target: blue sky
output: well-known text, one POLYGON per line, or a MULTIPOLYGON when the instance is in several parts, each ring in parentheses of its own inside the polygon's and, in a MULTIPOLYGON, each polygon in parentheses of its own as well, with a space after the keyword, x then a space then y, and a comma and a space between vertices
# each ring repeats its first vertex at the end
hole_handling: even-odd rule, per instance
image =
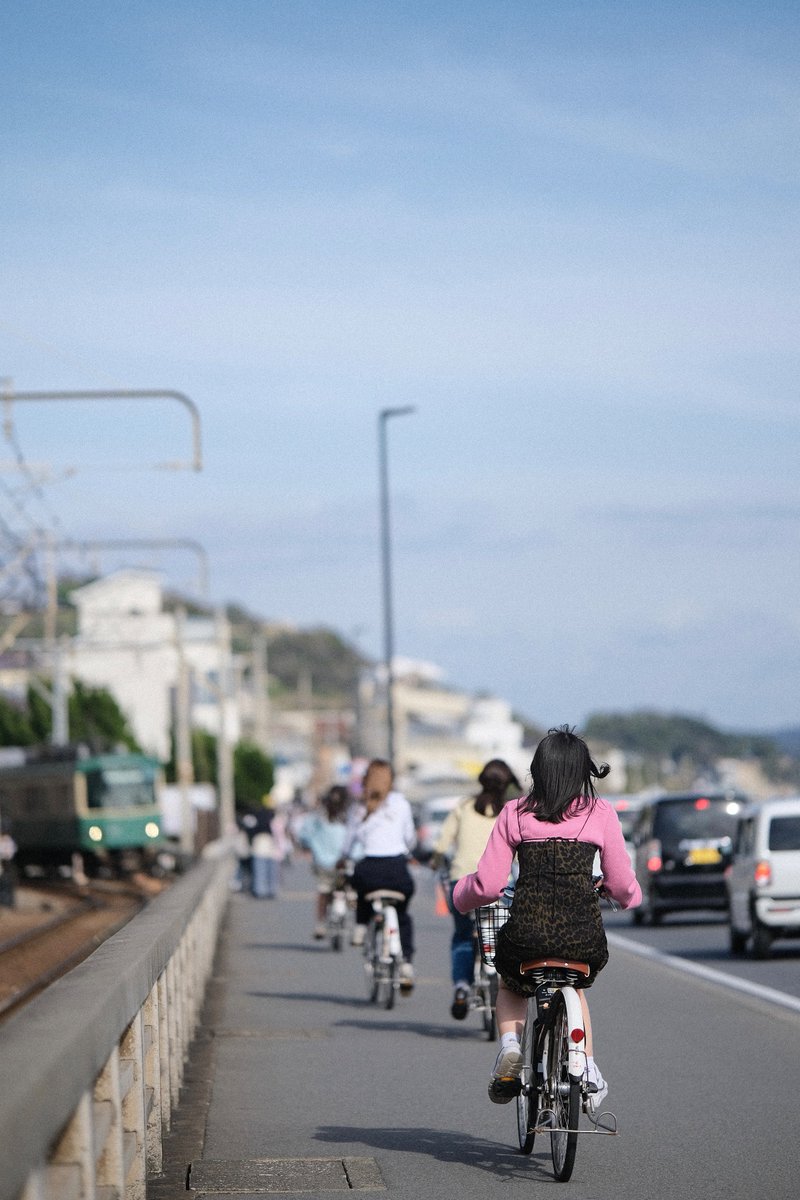
MULTIPOLYGON (((237 602, 266 618, 332 626, 373 656, 382 654, 377 441, 378 411, 410 403, 417 412, 389 423, 396 650, 439 664, 452 684, 496 693, 539 724, 581 723, 589 712, 649 707, 695 714, 726 728, 774 728, 800 720, 800 399, 798 395, 798 8, 792 3, 335 3, 9 3, 3 6, 0 371, 17 390, 174 389, 189 395, 201 412, 204 470, 157 470, 158 463, 190 460, 191 432, 186 410, 171 402, 14 404, 12 441, 3 439, 0 503, 7 548, 36 526, 70 538, 198 539, 208 551, 212 600, 237 602), (37 471, 38 491, 10 468, 20 452, 37 471)), ((104 555, 102 566, 156 564, 169 584, 192 587, 191 555, 104 555)))

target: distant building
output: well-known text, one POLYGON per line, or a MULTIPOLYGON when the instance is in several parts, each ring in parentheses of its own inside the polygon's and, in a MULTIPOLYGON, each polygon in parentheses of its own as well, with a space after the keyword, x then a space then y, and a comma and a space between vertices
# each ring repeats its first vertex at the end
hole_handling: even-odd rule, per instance
MULTIPOLYGON (((218 735, 220 727, 220 683, 232 674, 230 631, 226 618, 186 617, 181 622, 175 613, 164 611, 162 587, 158 576, 152 571, 125 569, 74 590, 70 596, 77 610, 77 633, 64 647, 63 664, 68 675, 96 687, 106 688, 115 698, 143 748, 163 760, 169 759, 181 654, 185 655, 191 678, 190 699, 191 724, 218 735)), ((237 704, 230 697, 225 705, 225 728, 229 740, 234 743, 240 736, 237 704)))
MULTIPOLYGON (((532 750, 523 746, 524 726, 513 718, 511 707, 506 701, 492 697, 478 696, 446 687, 440 680, 440 672, 434 675, 429 664, 421 664, 421 669, 407 659, 396 662, 393 695, 396 769, 408 788, 416 781, 436 776, 475 779, 487 759, 497 757, 505 759, 523 783, 528 772, 532 750)), ((383 756, 387 753, 386 675, 383 667, 362 675, 359 692, 360 746, 366 757, 383 756)))

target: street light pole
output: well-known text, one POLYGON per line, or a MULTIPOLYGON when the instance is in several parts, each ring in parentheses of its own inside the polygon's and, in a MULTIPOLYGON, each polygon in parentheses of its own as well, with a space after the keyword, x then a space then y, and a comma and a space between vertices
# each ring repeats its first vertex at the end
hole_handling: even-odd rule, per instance
POLYGON ((391 570, 391 552, 387 442, 386 429, 388 418, 410 414, 416 411, 412 405, 381 410, 379 414, 379 449, 381 516, 381 532, 384 632, 384 658, 386 677, 387 747, 387 758, 393 769, 395 762, 395 741, 393 687, 393 624, 391 570))

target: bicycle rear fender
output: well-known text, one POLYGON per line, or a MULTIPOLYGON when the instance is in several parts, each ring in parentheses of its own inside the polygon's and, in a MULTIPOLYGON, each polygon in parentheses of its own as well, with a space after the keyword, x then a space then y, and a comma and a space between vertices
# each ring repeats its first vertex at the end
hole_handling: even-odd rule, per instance
POLYGON ((580 1082, 585 1074, 586 1066, 586 1048, 583 1012, 578 993, 574 988, 568 986, 561 989, 566 1008, 569 1046, 569 1059, 568 1068, 571 1079, 575 1082, 580 1082), (573 1040, 571 1033, 579 1029, 583 1036, 577 1041, 573 1040))

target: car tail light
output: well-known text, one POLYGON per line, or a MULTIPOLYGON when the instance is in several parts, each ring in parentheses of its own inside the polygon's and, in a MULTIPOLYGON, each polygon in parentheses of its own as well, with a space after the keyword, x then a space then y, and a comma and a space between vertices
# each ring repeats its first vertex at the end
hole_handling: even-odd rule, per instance
POLYGON ((653 839, 646 845, 646 862, 647 870, 653 873, 660 871, 663 865, 661 842, 657 839, 653 839))
POLYGON ((570 1037, 573 1042, 577 1044, 581 1042, 585 1036, 584 1028, 576 1027, 570 1031, 570 1037))
POLYGON ((762 887, 770 884, 772 879, 771 864, 766 860, 761 860, 756 865, 754 871, 754 881, 757 886, 762 887))

